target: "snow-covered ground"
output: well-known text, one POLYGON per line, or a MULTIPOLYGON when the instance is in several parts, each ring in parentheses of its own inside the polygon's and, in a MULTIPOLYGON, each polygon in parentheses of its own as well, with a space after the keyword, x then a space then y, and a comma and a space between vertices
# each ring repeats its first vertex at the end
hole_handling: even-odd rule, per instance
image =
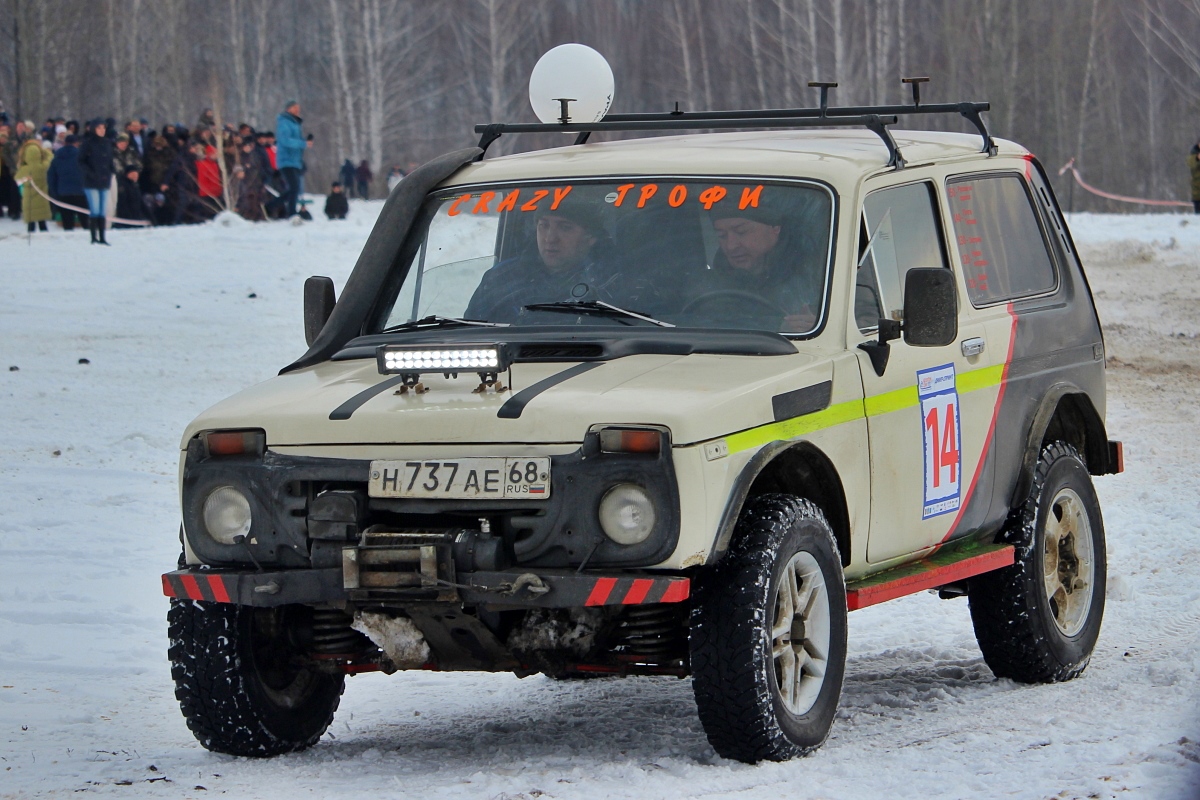
POLYGON ((922 594, 852 614, 846 689, 832 737, 816 755, 790 763, 749 766, 717 759, 699 727, 688 681, 636 678, 559 683, 540 677, 415 673, 351 678, 334 726, 321 743, 308 752, 266 761, 235 759, 203 751, 186 729, 171 690, 159 576, 178 554, 176 480, 179 435, 189 418, 221 397, 273 374, 302 351, 301 285, 309 274, 327 274, 343 284, 379 206, 354 202, 349 220, 111 232, 112 248, 90 247, 83 232, 23 235, 23 227, 0 222, 0 608, 0 797, 91 795, 135 796, 518 798, 796 797, 817 798, 1200 798, 1200 435, 1200 222, 1185 216, 1077 216, 1072 220, 1106 326, 1110 356, 1109 433, 1126 441, 1126 473, 1098 480, 1108 530, 1110 588, 1104 628, 1090 668, 1071 684, 1031 687, 994 679, 975 646, 966 603, 922 594))

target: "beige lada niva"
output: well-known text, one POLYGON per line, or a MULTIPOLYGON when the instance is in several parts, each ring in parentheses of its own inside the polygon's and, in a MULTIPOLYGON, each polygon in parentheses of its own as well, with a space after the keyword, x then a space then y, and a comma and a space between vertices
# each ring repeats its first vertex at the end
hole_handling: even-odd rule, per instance
POLYGON ((787 759, 815 749, 827 738, 839 700, 847 654, 847 612, 925 589, 967 598, 982 654, 995 675, 1025 682, 1067 681, 1085 669, 1102 624, 1106 567, 1102 517, 1091 477, 1122 470, 1122 450, 1105 432, 1105 347, 1089 286, 1044 169, 1024 147, 989 136, 978 103, 830 108, 824 86, 819 109, 609 115, 597 122, 560 123, 480 125, 481 146, 447 154, 418 168, 393 190, 338 300, 328 277, 305 284, 306 353, 272 379, 220 402, 189 424, 181 442, 182 558, 166 576, 173 681, 189 728, 209 750, 262 757, 312 746, 332 721, 347 675, 373 671, 472 670, 555 677, 690 675, 702 727, 719 755, 750 762, 787 759), (483 159, 496 137, 550 131, 577 134, 574 145, 483 159), (960 115, 978 130, 969 134, 896 129, 897 116, 960 115), (667 131, 653 138, 588 143, 591 132, 667 131))

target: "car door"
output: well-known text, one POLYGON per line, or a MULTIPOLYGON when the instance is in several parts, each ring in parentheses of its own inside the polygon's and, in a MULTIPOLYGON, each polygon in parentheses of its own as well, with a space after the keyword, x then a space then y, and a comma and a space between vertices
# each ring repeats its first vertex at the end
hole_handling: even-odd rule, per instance
MULTIPOLYGON (((1055 253, 1065 260, 1066 251, 1054 249, 1051 231, 1039 217, 1029 162, 1018 167, 949 176, 946 183, 946 194, 967 300, 964 312, 985 328, 986 347, 994 349, 993 358, 1001 363, 987 381, 977 381, 979 398, 991 402, 998 435, 984 469, 996 473, 990 513, 975 525, 1000 526, 1009 511, 1011 495, 1027 446, 1026 437, 1042 398, 1059 382, 1087 385, 1087 370, 1096 370, 1099 334, 1088 306, 1072 300, 1057 271, 1055 253)), ((1042 210, 1048 214, 1053 208, 1048 200, 1042 210)), ((981 496, 975 506, 984 505, 981 496)))
MULTIPOLYGON (((871 476, 871 515, 867 556, 870 563, 880 563, 924 550, 944 541, 955 527, 972 491, 991 476, 977 470, 990 438, 991 402, 974 389, 973 379, 993 365, 996 349, 976 349, 986 338, 985 326, 961 312, 965 304, 960 295, 958 339, 943 347, 915 347, 898 340, 891 341, 889 359, 881 376, 865 351, 857 351, 865 396, 871 476)), ((929 181, 918 181, 874 190, 865 199, 861 210, 860 258, 856 281, 855 318, 861 342, 875 337, 879 318, 901 320, 905 274, 914 267, 949 268, 936 185, 929 181)))

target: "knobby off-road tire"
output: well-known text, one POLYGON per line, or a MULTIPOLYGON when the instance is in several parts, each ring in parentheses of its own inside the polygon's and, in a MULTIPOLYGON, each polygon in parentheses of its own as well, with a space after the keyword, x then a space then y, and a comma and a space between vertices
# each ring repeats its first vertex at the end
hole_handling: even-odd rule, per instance
POLYGON ((774 494, 751 499, 739 519, 729 551, 716 566, 698 577, 690 628, 690 652, 694 692, 702 725, 712 746, 723 757, 754 763, 763 760, 780 761, 807 754, 826 740, 839 702, 845 667, 847 626, 845 584, 836 540, 821 510, 810 502, 790 495, 774 494))
POLYGON ((1021 507, 1015 510, 1000 539, 1016 546, 1015 564, 970 580, 969 604, 977 640, 989 667, 997 676, 1027 683, 1059 682, 1077 677, 1086 667, 1098 637, 1103 615, 1106 584, 1106 555, 1102 516, 1090 477, 1079 453, 1065 442, 1054 442, 1042 448, 1029 496, 1021 507))
POLYGON ((189 728, 206 749, 238 756, 267 757, 307 748, 318 741, 334 717, 344 686, 344 676, 321 673, 296 663, 297 650, 290 638, 292 618, 303 610, 294 608, 259 609, 229 604, 172 600, 168 615, 170 644, 168 652, 176 696, 189 728))

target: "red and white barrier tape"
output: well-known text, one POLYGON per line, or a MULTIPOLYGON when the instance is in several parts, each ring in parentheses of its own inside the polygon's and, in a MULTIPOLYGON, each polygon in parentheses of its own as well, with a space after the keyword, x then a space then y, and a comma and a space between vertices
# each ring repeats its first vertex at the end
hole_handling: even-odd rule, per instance
MULTIPOLYGON (((47 195, 29 178, 25 178, 17 185, 24 184, 30 186, 40 195, 49 202, 59 207, 85 214, 90 216, 90 210, 62 202, 52 198, 47 195)), ((138 226, 149 226, 153 223, 143 220, 129 220, 117 217, 111 217, 110 222, 138 226)))
POLYGON ((1158 206, 1193 208, 1193 204, 1188 202, 1169 200, 1157 200, 1132 197, 1105 192, 1090 185, 1083 180, 1078 170, 1074 165, 1076 158, 1072 158, 1057 172, 1060 176, 1065 174, 1068 170, 1072 172, 1075 181, 1086 191, 1100 197, 1121 202, 1158 206))

